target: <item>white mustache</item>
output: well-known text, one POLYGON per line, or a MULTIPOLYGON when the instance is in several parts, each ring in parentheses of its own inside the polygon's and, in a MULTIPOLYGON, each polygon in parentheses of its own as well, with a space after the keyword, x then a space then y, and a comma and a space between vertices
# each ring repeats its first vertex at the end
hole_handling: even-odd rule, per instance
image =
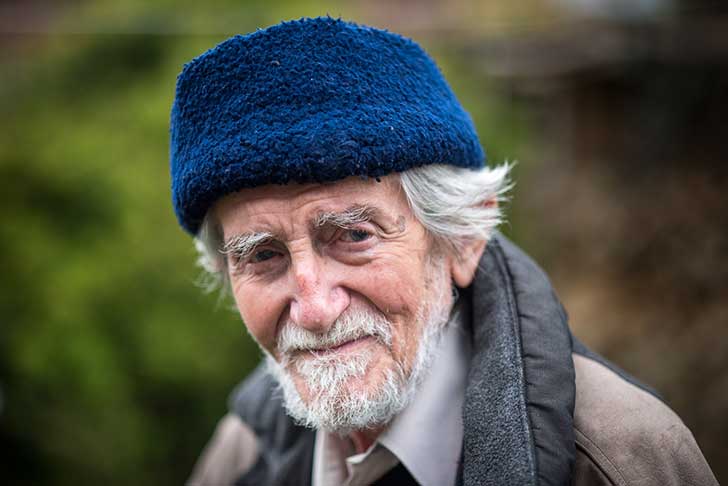
POLYGON ((341 314, 325 334, 316 333, 303 328, 290 322, 285 323, 278 336, 277 349, 282 357, 296 352, 307 351, 315 351, 335 347, 351 341, 366 337, 373 337, 389 348, 392 340, 391 325, 390 321, 375 312, 358 310, 352 310, 341 314))

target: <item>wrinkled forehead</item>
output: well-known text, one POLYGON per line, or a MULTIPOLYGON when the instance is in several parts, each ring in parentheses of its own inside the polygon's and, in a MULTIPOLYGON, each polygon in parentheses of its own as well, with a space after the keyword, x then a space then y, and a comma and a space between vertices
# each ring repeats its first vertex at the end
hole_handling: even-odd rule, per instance
POLYGON ((263 227, 279 224, 294 226, 311 226, 330 217, 358 213, 366 213, 370 216, 384 219, 388 223, 401 225, 404 219, 413 216, 399 184, 399 174, 393 174, 376 179, 370 178, 351 177, 334 183, 313 184, 268 185, 242 190, 220 199, 213 207, 215 219, 226 234, 255 230, 259 230, 263 227))

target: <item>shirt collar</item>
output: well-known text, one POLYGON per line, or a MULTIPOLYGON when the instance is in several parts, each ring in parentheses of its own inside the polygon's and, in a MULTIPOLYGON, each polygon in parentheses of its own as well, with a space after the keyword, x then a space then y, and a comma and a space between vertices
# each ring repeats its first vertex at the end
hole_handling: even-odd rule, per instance
MULTIPOLYGON (((369 451, 347 458, 352 452, 347 440, 339 439, 336 435, 317 430, 314 454, 313 485, 344 484, 353 460, 359 464, 382 446, 392 453, 409 471, 412 476, 422 485, 443 485, 454 484, 460 459, 463 435, 462 412, 470 354, 470 343, 464 324, 465 316, 458 303, 443 333, 428 374, 421 384, 412 403, 395 418, 387 429, 382 433, 369 451)), ((396 464, 396 460, 391 463, 390 467, 396 464)))

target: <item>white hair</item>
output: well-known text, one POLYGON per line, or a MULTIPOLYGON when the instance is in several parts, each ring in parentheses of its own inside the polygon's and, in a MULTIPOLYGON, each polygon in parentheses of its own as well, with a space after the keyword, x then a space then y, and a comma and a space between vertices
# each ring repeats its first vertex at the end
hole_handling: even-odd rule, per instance
POLYGON ((479 170, 474 170, 439 164, 423 166, 400 173, 400 183, 415 216, 431 235, 448 246, 457 253, 463 243, 474 240, 479 241, 488 241, 496 227, 502 222, 502 204, 511 185, 508 175, 512 165, 506 164, 492 168, 486 167, 479 170))
MULTIPOLYGON (((496 227, 503 221, 502 203, 512 186, 508 176, 512 165, 507 163, 496 167, 486 167, 475 170, 440 164, 430 164, 407 170, 399 174, 401 187, 416 218, 437 241, 457 255, 462 244, 471 241, 488 241, 496 227)), ((201 286, 209 291, 219 287, 228 290, 229 286, 226 270, 226 261, 222 252, 222 230, 209 211, 194 240, 198 255, 197 264, 205 271, 200 282, 201 286)))
POLYGON ((416 353, 408 370, 392 356, 392 323, 385 317, 371 310, 344 311, 326 334, 315 333, 290 323, 282 327, 276 346, 280 362, 265 350, 267 371, 277 380, 288 414, 300 425, 311 428, 319 428, 344 435, 352 431, 374 428, 388 423, 414 400, 415 395, 438 353, 438 347, 449 317, 452 301, 448 298, 449 282, 443 276, 443 259, 438 259, 430 266, 428 278, 434 283, 430 294, 418 307, 413 325, 419 334, 416 353), (381 359, 373 348, 356 353, 318 355, 314 350, 333 346, 365 336, 372 336, 381 347, 386 348, 392 363, 380 373, 378 385, 362 389, 352 389, 348 382, 362 380, 381 359), (304 381, 309 398, 304 400, 294 380, 294 373, 304 381))

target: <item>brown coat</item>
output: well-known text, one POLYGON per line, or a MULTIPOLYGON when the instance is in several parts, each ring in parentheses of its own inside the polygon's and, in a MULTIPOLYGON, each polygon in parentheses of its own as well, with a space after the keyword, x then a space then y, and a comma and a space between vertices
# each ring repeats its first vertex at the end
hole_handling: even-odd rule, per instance
MULTIPOLYGON (((576 460, 573 471, 572 486, 709 486, 718 484, 691 433, 676 414, 655 397, 623 379, 601 364, 576 353, 573 357, 576 376, 576 398, 574 427, 576 436, 576 460)), ((236 415, 230 414, 223 418, 196 466, 188 484, 192 486, 216 486, 232 484, 254 464, 258 456, 258 442, 253 432, 236 415)))
POLYGON ((575 434, 577 455, 572 478, 572 485, 649 486, 705 486, 718 484, 699 448, 692 434, 675 413, 652 395, 624 380, 601 364, 579 355, 574 355, 576 378, 575 434))
MULTIPOLYGON (((713 486, 718 484, 689 430, 664 403, 583 345, 570 334, 565 313, 544 273, 517 247, 499 235, 487 245, 473 284, 461 294, 469 316, 473 355, 471 359, 463 409, 463 447, 459 485, 546 485, 713 486)), ((245 484, 306 484, 310 482, 314 433, 296 426, 286 416, 272 380, 261 371, 254 373, 236 393, 231 407, 237 414, 225 418, 195 469, 190 485, 229 485, 238 478, 245 484), (264 451, 266 461, 257 461, 264 451)))

